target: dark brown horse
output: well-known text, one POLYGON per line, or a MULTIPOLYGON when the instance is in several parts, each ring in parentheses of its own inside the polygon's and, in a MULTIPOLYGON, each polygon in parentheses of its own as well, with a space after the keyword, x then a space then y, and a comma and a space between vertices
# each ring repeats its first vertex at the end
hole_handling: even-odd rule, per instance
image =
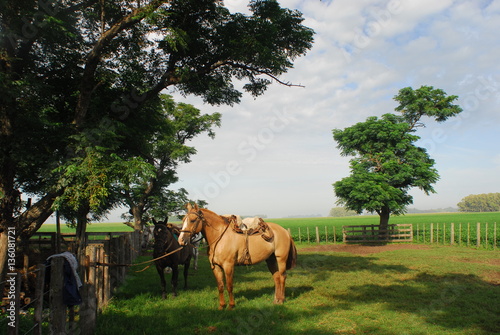
POLYGON ((265 260, 275 282, 275 290, 274 303, 279 304, 283 303, 285 299, 285 290, 286 270, 291 269, 296 263, 297 252, 293 241, 287 230, 277 224, 269 222, 262 223, 264 233, 248 234, 238 233, 234 226, 234 222, 211 211, 187 204, 187 213, 183 220, 183 225, 179 239, 180 245, 188 245, 191 236, 201 231, 208 244, 209 250, 209 260, 216 279, 219 293, 219 309, 223 309, 226 305, 224 295, 224 275, 229 298, 229 309, 235 306, 233 291, 233 275, 235 265, 242 265, 255 264, 265 260))
MULTIPOLYGON (((172 277, 171 281, 174 298, 177 294, 178 276, 179 272, 178 267, 180 264, 184 265, 184 288, 187 288, 187 283, 188 273, 193 252, 193 248, 187 244, 179 250, 165 257, 163 257, 155 261, 156 268, 160 277, 162 289, 162 298, 166 299, 166 283, 164 275, 164 269, 169 266, 172 270, 172 277)), ((154 242, 153 258, 155 259, 169 253, 181 248, 171 229, 161 222, 157 224, 155 224, 154 233, 155 244, 154 242)))

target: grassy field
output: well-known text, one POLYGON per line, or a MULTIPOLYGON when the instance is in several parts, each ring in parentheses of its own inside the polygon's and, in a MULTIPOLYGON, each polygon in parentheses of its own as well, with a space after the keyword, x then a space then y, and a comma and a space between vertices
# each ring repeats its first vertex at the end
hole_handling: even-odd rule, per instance
MULTIPOLYGON (((482 225, 481 237, 482 241, 481 247, 492 248, 496 239, 496 246, 500 247, 500 212, 490 213, 448 213, 426 214, 412 214, 391 217, 390 223, 408 223, 413 224, 414 240, 420 243, 430 243, 430 224, 434 223, 435 239, 442 244, 449 238, 451 229, 450 222, 455 224, 455 234, 456 244, 460 243, 474 245, 477 240, 475 225, 479 221, 482 225), (497 232, 493 223, 497 222, 499 226, 497 232), (466 231, 470 229, 468 236, 466 231), (467 227, 468 222, 471 226, 467 227)), ((315 227, 319 227, 320 240, 332 242, 334 233, 336 241, 342 241, 342 225, 361 225, 378 224, 378 215, 358 216, 337 218, 331 217, 305 218, 265 219, 277 223, 290 230, 295 241, 315 241, 315 227)), ((131 231, 132 229, 122 223, 93 223, 88 226, 87 231, 92 232, 112 232, 131 231)), ((53 232, 57 229, 54 224, 46 224, 41 227, 40 232, 53 232)), ((74 233, 75 229, 62 225, 61 229, 63 233, 74 233)))
MULTIPOLYGON (((496 222, 500 223, 500 212, 491 212, 489 213, 444 213, 422 214, 409 214, 401 216, 393 216, 390 220, 390 224, 407 223, 415 224, 434 223, 466 223, 487 222, 491 223, 496 222)), ((326 226, 331 227, 335 226, 340 228, 344 225, 357 225, 378 224, 379 217, 376 215, 368 215, 366 216, 357 216, 336 218, 332 217, 304 218, 285 218, 267 219, 265 220, 275 222, 286 228, 294 229, 300 227, 326 226)), ((122 223, 94 223, 88 225, 87 231, 92 232, 110 232, 131 231, 132 229, 122 223)), ((39 231, 42 232, 54 232, 57 227, 53 224, 44 224, 39 231)), ((70 228, 63 224, 60 229, 64 233, 71 233, 75 231, 75 228, 70 228)))
POLYGON ((178 297, 161 300, 158 274, 153 267, 142 273, 131 272, 125 284, 98 318, 97 334, 271 334, 384 334, 469 334, 480 335, 500 333, 500 265, 498 252, 455 247, 409 246, 418 248, 367 254, 328 251, 318 252, 306 249, 307 245, 299 245, 298 266, 287 274, 287 302, 281 306, 273 305, 273 282, 264 264, 236 268, 235 281, 236 309, 231 311, 219 311, 215 283, 206 256, 202 256, 198 272, 189 276, 190 288, 186 291, 181 290, 178 297))

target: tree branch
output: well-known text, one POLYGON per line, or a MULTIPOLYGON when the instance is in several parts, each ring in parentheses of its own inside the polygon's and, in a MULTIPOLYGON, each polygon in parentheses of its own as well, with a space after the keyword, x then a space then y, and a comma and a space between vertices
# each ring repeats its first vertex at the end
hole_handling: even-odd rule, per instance
POLYGON ((123 31, 131 27, 142 20, 148 12, 152 12, 162 5, 162 4, 170 2, 172 0, 153 0, 146 6, 132 10, 130 14, 124 17, 103 33, 90 52, 87 57, 84 72, 81 83, 80 90, 73 123, 78 127, 82 125, 86 115, 94 86, 94 75, 102 56, 103 51, 116 36, 123 31))
POLYGON ((279 79, 273 74, 269 71, 267 70, 263 70, 244 64, 239 63, 232 61, 220 61, 215 63, 209 67, 210 70, 206 72, 208 72, 212 71, 217 68, 227 65, 229 65, 235 68, 243 69, 251 72, 255 72, 262 75, 265 75, 282 85, 290 87, 306 87, 302 85, 292 84, 289 82, 285 82, 279 79))

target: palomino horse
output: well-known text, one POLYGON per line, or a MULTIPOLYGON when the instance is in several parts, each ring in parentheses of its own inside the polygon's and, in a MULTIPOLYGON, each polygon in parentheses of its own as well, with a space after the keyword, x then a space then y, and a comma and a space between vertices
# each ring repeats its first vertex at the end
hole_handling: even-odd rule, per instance
POLYGON ((183 220, 183 225, 179 239, 180 245, 188 245, 191 236, 201 231, 207 242, 209 259, 217 283, 219 294, 219 309, 224 309, 226 305, 224 294, 224 274, 229 298, 229 308, 233 308, 235 304, 233 292, 233 277, 235 265, 242 265, 255 264, 265 260, 275 282, 275 288, 274 303, 279 304, 283 303, 285 299, 285 292, 286 270, 290 269, 295 265, 297 253, 294 243, 287 230, 275 223, 267 222, 265 234, 261 233, 255 234, 244 234, 238 233, 233 229, 235 225, 226 218, 206 209, 200 208, 196 205, 187 204, 187 213, 183 220))
POLYGON ((158 258, 169 253, 173 254, 155 260, 156 269, 160 277, 162 289, 162 298, 165 299, 166 295, 166 284, 164 276, 164 269, 169 266, 172 270, 172 277, 171 282, 173 290, 173 296, 177 296, 178 272, 178 265, 183 264, 184 266, 184 288, 187 288, 187 283, 188 273, 193 252, 193 248, 190 246, 185 246, 181 248, 177 240, 175 239, 171 229, 164 224, 155 224, 154 235, 155 240, 153 254, 154 259, 158 258))

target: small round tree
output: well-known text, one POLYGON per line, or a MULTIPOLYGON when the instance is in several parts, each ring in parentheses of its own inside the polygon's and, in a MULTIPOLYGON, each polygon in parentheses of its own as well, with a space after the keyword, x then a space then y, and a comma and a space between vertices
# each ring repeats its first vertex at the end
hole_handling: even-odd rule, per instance
POLYGON ((452 104, 458 96, 447 96, 444 91, 428 86, 423 86, 415 91, 410 87, 400 90, 398 95, 393 98, 401 104, 395 109, 402 115, 386 114, 381 117, 370 117, 365 121, 356 124, 343 130, 333 129, 333 136, 343 156, 355 156, 350 162, 351 175, 333 184, 338 204, 360 213, 364 210, 377 213, 380 217, 380 229, 386 229, 391 214, 399 215, 405 213, 407 206, 413 203, 413 197, 408 193, 411 188, 418 187, 427 194, 435 193, 433 185, 439 178, 438 172, 434 167, 435 162, 429 156, 424 148, 416 147, 415 142, 421 138, 414 134, 416 128, 425 126, 420 120, 422 116, 427 116, 441 122, 463 111, 458 105, 452 104))

